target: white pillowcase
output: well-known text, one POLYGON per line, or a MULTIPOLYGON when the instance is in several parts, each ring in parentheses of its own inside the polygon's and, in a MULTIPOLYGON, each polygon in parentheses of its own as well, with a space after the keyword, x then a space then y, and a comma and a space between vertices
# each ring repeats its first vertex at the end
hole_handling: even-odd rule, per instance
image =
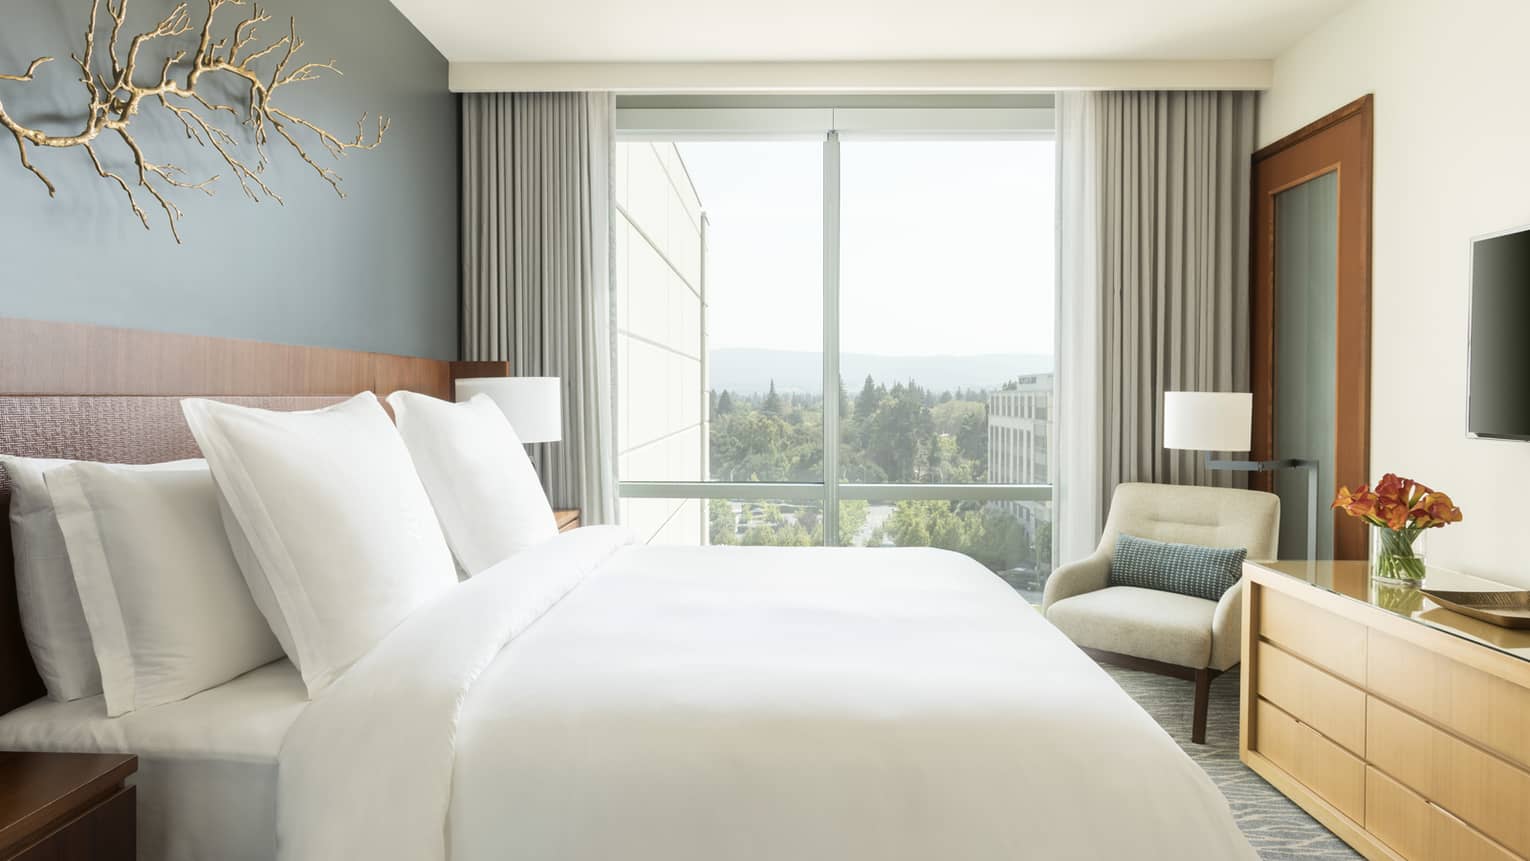
POLYGON ((68 701, 99 694, 103 687, 64 541, 44 479, 45 471, 63 467, 71 461, 4 456, 0 459, 11 484, 10 521, 20 617, 29 650, 50 699, 68 701))
POLYGON ((301 674, 312 698, 419 606, 458 582, 451 556, 432 507, 401 438, 374 395, 365 393, 329 408, 302 412, 267 411, 200 399, 182 401, 183 412, 208 461, 229 515, 224 519, 235 554, 258 607, 301 674))
POLYGON ((388 396, 398 427, 438 515, 449 544, 463 570, 471 576, 529 547, 557 536, 555 516, 525 449, 507 418, 488 396, 480 394, 465 403, 452 403, 411 392, 398 391, 388 396))
POLYGON ((44 474, 63 535, 100 672, 109 717, 189 697, 281 657, 281 649, 251 597, 222 526, 213 479, 205 463, 196 460, 177 470, 81 463, 44 474))
MULTIPOLYGON (((10 519, 20 615, 29 650, 50 698, 61 702, 102 694, 102 681, 65 543, 44 477, 47 472, 76 463, 70 460, 0 456, 11 485, 10 519)), ((196 459, 138 467, 142 469, 178 469, 203 462, 196 459)))

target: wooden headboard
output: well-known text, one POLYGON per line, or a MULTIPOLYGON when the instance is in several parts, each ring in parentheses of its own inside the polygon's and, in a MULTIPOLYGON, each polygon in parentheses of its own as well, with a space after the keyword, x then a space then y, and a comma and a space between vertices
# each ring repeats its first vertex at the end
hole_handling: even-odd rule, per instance
MULTIPOLYGON (((201 456, 179 410, 181 397, 202 396, 273 409, 310 409, 369 390, 381 397, 401 388, 449 400, 457 377, 508 375, 506 363, 457 362, 352 351, 80 325, 0 318, 0 453, 125 463, 146 463, 201 456)), ((27 647, 19 618, 8 517, 6 528, 0 528, 0 715, 45 694, 27 647)), ((9 484, 0 468, 0 513, 9 511, 9 484)))

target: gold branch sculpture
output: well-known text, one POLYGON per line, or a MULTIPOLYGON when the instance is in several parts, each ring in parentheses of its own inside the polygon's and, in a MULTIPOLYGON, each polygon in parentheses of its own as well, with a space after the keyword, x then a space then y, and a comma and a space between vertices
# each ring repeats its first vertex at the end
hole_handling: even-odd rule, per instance
MULTIPOLYGON (((263 197, 284 202, 262 179, 269 162, 268 146, 274 133, 343 198, 340 176, 314 159, 309 150, 315 140, 335 159, 352 150, 377 148, 389 126, 386 118, 378 118, 375 135, 368 139, 366 114, 359 120, 354 138, 344 139, 278 106, 273 97, 287 85, 316 80, 325 70, 340 74, 335 62, 294 64, 294 59, 303 46, 291 19, 287 35, 266 44, 257 40, 256 27, 272 19, 257 6, 226 37, 214 38, 214 19, 222 6, 244 6, 247 0, 208 0, 208 14, 197 29, 185 3, 178 5, 153 29, 122 42, 128 0, 106 1, 106 11, 111 23, 105 49, 111 72, 98 70, 97 39, 100 0, 93 0, 82 55, 71 54, 90 99, 81 131, 57 136, 22 124, 0 102, 0 125, 15 137, 22 167, 37 176, 53 197, 58 189, 29 156, 29 147, 82 148, 98 176, 121 188, 136 216, 148 230, 151 223, 134 190, 142 190, 163 210, 175 240, 180 243, 178 223, 183 213, 166 195, 168 188, 196 190, 211 195, 218 175, 194 182, 180 166, 151 160, 129 126, 147 100, 160 105, 180 121, 188 138, 214 150, 238 181, 245 195, 258 203, 263 197), (195 49, 172 51, 149 78, 139 69, 143 47, 156 40, 174 38, 198 31, 195 49), (126 177, 106 168, 97 150, 103 134, 117 137, 132 155, 133 167, 126 177), (247 94, 248 105, 240 108, 218 102, 203 85, 210 75, 221 75, 247 94), (241 155, 236 136, 217 123, 225 115, 249 127, 255 150, 253 162, 241 155), (262 62, 271 67, 267 74, 256 68, 262 62)), ((39 57, 20 75, 0 74, 0 81, 31 82, 52 57, 39 57)))

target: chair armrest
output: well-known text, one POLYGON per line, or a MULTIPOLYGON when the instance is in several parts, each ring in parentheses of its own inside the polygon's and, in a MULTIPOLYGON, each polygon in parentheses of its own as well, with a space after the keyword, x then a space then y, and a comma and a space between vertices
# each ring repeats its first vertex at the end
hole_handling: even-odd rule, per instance
POLYGON ((1241 656, 1243 585, 1241 580, 1223 594, 1216 607, 1213 618, 1210 668, 1218 670, 1225 670, 1240 662, 1241 656))
POLYGON ((1095 554, 1078 561, 1060 566, 1047 579, 1043 595, 1043 611, 1061 600, 1105 588, 1108 582, 1111 558, 1108 552, 1098 550, 1095 554))

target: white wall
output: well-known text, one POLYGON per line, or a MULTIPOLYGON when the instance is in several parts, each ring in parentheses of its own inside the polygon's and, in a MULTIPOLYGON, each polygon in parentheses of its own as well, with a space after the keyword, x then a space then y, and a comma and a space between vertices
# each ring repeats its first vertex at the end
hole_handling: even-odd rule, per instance
MULTIPOLYGON (((618 296, 618 415, 619 477, 625 480, 694 482, 706 479, 703 366, 704 346, 702 289, 702 216, 700 204, 674 144, 620 141, 616 155, 616 288, 618 296)), ((699 500, 622 500, 622 521, 649 542, 701 544, 704 533, 704 509, 699 500)))
POLYGON ((1273 87, 1261 98, 1260 141, 1265 144, 1368 92, 1375 93, 1375 152, 1372 403, 1372 477, 1393 470, 1451 493, 1465 512, 1465 522, 1428 534, 1430 561, 1467 572, 1530 586, 1530 505, 1523 490, 1530 485, 1530 444, 1467 440, 1464 434, 1469 238, 1475 235, 1530 223, 1530 58, 1524 40, 1530 29, 1530 1, 1512 0, 1362 0, 1276 60, 1273 87))

